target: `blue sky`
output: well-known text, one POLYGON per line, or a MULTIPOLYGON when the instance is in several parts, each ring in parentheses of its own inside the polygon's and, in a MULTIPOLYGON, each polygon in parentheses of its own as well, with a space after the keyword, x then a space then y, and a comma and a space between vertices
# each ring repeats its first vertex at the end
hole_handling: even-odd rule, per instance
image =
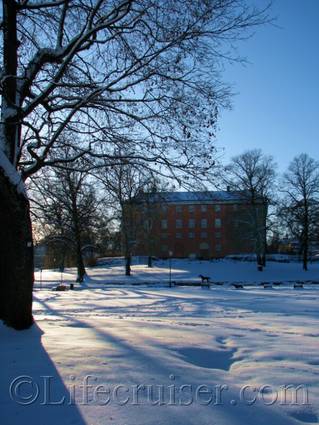
MULTIPOLYGON (((273 0, 272 15, 277 18, 274 26, 268 25, 258 28, 252 38, 239 44, 238 52, 250 62, 245 65, 239 64, 227 65, 223 78, 231 84, 237 94, 233 99, 233 109, 229 111, 222 111, 217 138, 217 146, 224 149, 223 161, 228 161, 232 156, 252 148, 261 148, 265 153, 273 155, 279 166, 279 170, 283 171, 295 155, 304 152, 319 160, 319 0, 273 0)), ((257 6, 263 4, 264 0, 254 0, 257 6)))

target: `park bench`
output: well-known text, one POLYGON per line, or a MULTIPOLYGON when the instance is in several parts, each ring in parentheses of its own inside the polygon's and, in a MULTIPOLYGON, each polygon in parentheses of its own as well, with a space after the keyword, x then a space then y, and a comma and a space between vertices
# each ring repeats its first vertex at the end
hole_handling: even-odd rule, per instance
POLYGON ((242 284, 238 283, 232 283, 231 286, 232 286, 236 289, 244 289, 244 286, 242 284))

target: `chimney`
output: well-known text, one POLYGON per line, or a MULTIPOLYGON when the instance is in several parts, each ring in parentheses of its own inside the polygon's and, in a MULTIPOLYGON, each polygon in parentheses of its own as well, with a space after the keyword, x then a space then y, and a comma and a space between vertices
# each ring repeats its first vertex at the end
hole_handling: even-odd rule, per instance
POLYGON ((230 186, 228 184, 227 186, 227 192, 230 192, 231 190, 230 186))

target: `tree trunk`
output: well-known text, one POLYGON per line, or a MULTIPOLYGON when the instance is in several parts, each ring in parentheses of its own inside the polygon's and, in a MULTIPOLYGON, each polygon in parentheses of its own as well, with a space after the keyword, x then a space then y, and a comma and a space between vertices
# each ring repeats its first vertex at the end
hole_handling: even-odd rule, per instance
POLYGON ((267 229, 268 229, 267 225, 268 209, 268 205, 267 200, 263 205, 264 222, 263 235, 263 267, 266 267, 266 256, 268 251, 267 234, 267 229))
MULTIPOLYGON (((33 254, 32 231, 28 201, 24 195, 18 193, 16 187, 9 180, 0 166, 0 286, 0 317, 7 325, 17 329, 25 329, 31 326, 33 322, 32 311, 32 293, 34 277, 33 272, 33 254)), ((1 116, 1 124, 0 132, 1 142, 4 154, 15 170, 17 159, 17 152, 20 142, 21 123, 17 113, 19 105, 17 94, 17 51, 18 47, 16 17, 16 11, 17 3, 13 0, 3 0, 3 74, 1 116)))
POLYGON ((82 248, 82 244, 81 235, 77 225, 77 220, 76 223, 76 229, 75 233, 76 245, 76 253, 77 273, 77 277, 76 282, 81 283, 83 282, 84 277, 86 274, 86 272, 83 259, 82 248))
POLYGON ((125 275, 127 276, 131 276, 131 257, 130 255, 126 255, 125 260, 125 275))
POLYGON ((258 271, 263 271, 262 255, 259 252, 256 256, 257 268, 258 271))
POLYGON ((77 241, 76 253, 77 261, 77 277, 76 281, 80 283, 82 283, 86 272, 83 259, 82 251, 81 242, 77 241))
POLYGON ((19 330, 28 328, 33 324, 32 309, 32 293, 34 277, 33 262, 33 254, 32 231, 29 208, 29 204, 24 195, 17 192, 16 187, 11 184, 0 167, 0 275, 1 292, 0 303, 0 317, 7 325, 19 330))
POLYGON ((308 271, 308 241, 306 241, 304 242, 303 251, 303 270, 308 271))
POLYGON ((254 229, 256 244, 256 256, 257 268, 259 271, 263 271, 263 269, 266 265, 266 207, 263 203, 262 206, 254 204, 255 200, 252 201, 253 209, 253 221, 254 229))
POLYGON ((263 253, 261 257, 261 265, 264 267, 266 267, 266 253, 263 253))
POLYGON ((261 265, 264 267, 266 267, 266 262, 267 246, 266 229, 266 227, 265 227, 261 230, 263 231, 262 240, 262 248, 261 261, 261 265))
POLYGON ((148 256, 148 267, 151 268, 153 267, 152 256, 148 256))
POLYGON ((3 148, 7 157, 12 164, 16 166, 17 151, 20 140, 21 125, 16 115, 6 114, 10 111, 17 111, 18 104, 17 93, 17 69, 18 59, 17 48, 18 50, 16 3, 14 0, 3 0, 3 68, 2 72, 4 77, 2 87, 1 121, 2 125, 1 132, 1 138, 3 138, 3 148))
POLYGON ((74 234, 76 245, 76 250, 77 272, 77 278, 75 282, 82 283, 86 272, 83 259, 82 249, 82 245, 81 228, 79 222, 78 208, 77 203, 76 192, 73 191, 73 187, 71 185, 70 188, 72 199, 72 216, 73 222, 74 234))
POLYGON ((308 203, 306 199, 306 193, 304 196, 304 219, 303 240, 303 270, 307 271, 308 269, 308 263, 309 243, 309 210, 308 203))

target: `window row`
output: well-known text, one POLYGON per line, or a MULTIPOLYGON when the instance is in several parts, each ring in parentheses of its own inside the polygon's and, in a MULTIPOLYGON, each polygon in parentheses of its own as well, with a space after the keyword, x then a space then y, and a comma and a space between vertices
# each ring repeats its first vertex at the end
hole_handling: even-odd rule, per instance
MULTIPOLYGON (((175 208, 175 212, 177 213, 181 213, 186 210, 190 213, 194 213, 196 211, 207 212, 208 208, 208 205, 187 205, 189 206, 181 205, 176 205, 175 208)), ((216 203, 213 207, 215 212, 220 212, 221 210, 221 205, 217 204, 216 203)), ((161 204, 161 209, 163 213, 167 213, 168 209, 168 205, 163 204, 162 206, 161 204)), ((235 212, 238 208, 238 205, 233 203, 232 207, 235 212)))
MULTIPOLYGON (((196 211, 207 212, 207 205, 187 205, 189 206, 181 205, 176 205, 175 208, 175 212, 178 214, 183 212, 183 207, 185 212, 186 210, 190 213, 194 213, 196 211)), ((217 204, 215 205, 214 206, 214 211, 216 212, 220 212, 222 208, 221 205, 217 204)), ((163 213, 167 213, 168 209, 168 205, 162 204, 161 209, 163 213)), ((234 211, 238 211, 238 204, 233 204, 232 207, 234 211)))
MULTIPOLYGON (((189 232, 188 234, 184 234, 180 232, 176 232, 175 234, 175 238, 178 239, 186 238, 187 236, 189 239, 193 239, 198 235, 194 232, 189 232)), ((200 232, 200 238, 204 239, 208 238, 208 233, 206 232, 200 232)), ((217 239, 221 238, 221 232, 218 232, 214 233, 215 238, 217 239)), ((170 236, 166 233, 162 233, 161 236, 162 239, 168 239, 168 236, 170 236)))
MULTIPOLYGON (((183 212, 183 208, 188 210, 189 213, 193 213, 197 210, 198 211, 199 210, 202 212, 207 212, 207 205, 190 205, 186 206, 180 205, 176 205, 175 208, 176 213, 180 213, 183 212)), ((221 205, 216 204, 214 207, 215 212, 217 212, 221 211, 221 205)), ((167 207, 165 206, 163 206, 162 210, 166 211, 167 207)))
MULTIPOLYGON (((175 228, 180 229, 184 227, 184 223, 182 219, 177 219, 175 223, 175 228)), ((215 228, 220 228, 222 224, 222 220, 219 218, 215 218, 214 222, 215 228)), ((188 222, 188 228, 194 228, 196 227, 196 223, 195 219, 189 219, 188 222)), ((167 219, 163 219, 162 221, 161 219, 161 228, 164 230, 168 228, 168 221, 167 219)), ((201 219, 200 223, 200 227, 203 228, 207 228, 208 226, 208 220, 206 219, 201 219)))
MULTIPOLYGON (((209 249, 209 245, 208 247, 207 243, 203 243, 199 245, 199 247, 201 250, 205 250, 209 249)), ((216 244, 215 246, 215 250, 216 252, 220 252, 222 251, 222 247, 221 244, 216 244)), ((167 245, 161 245, 161 251, 164 252, 168 252, 168 250, 169 250, 167 245)))

